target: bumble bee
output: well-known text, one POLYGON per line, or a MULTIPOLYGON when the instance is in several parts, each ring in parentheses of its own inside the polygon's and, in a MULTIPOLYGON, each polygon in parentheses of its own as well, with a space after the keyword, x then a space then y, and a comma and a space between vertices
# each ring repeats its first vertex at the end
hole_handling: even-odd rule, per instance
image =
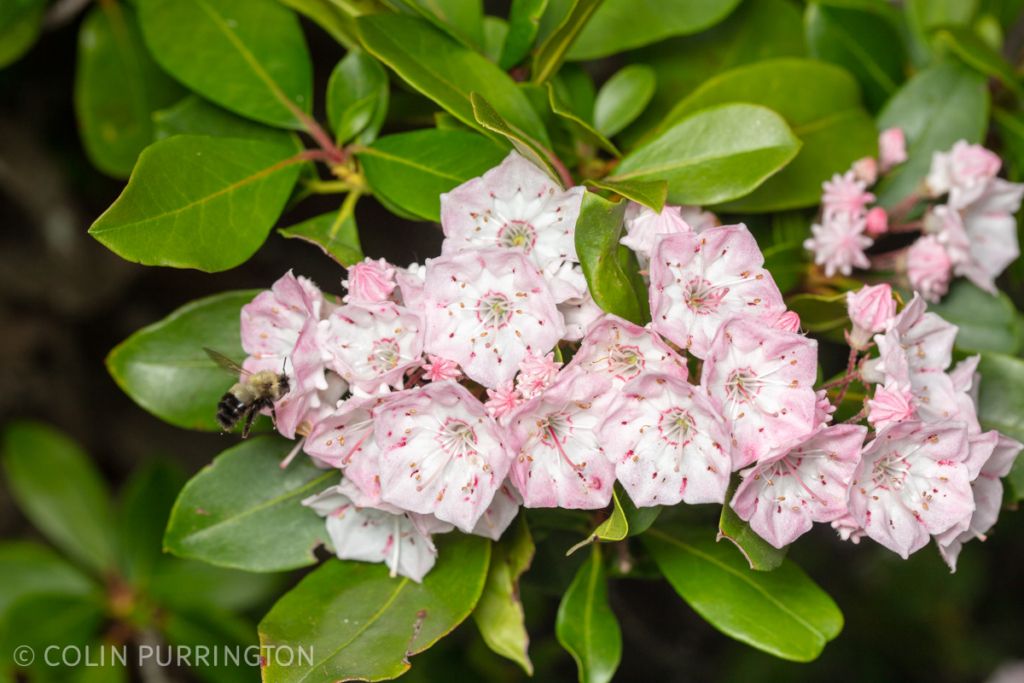
POLYGON ((221 353, 208 348, 203 348, 209 357, 228 372, 240 375, 242 379, 232 386, 223 396, 218 403, 216 417, 218 423, 224 431, 231 431, 241 419, 245 419, 241 438, 247 438, 256 414, 268 407, 276 424, 276 414, 274 403, 286 395, 290 390, 289 380, 284 372, 278 373, 268 370, 251 373, 221 353))

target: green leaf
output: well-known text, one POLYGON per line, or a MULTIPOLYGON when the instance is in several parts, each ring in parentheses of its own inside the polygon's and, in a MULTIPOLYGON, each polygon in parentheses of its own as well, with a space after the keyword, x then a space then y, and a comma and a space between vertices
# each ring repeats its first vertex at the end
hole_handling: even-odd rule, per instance
POLYGON ((390 578, 385 565, 330 560, 309 575, 277 602, 259 625, 260 640, 265 649, 300 645, 313 650, 313 665, 296 660, 290 667, 270 657, 262 675, 267 683, 285 683, 316 680, 383 680, 397 677, 410 668, 408 657, 425 651, 468 617, 481 595, 488 572, 491 543, 483 538, 459 534, 437 536, 438 562, 419 585, 408 578, 390 578))
POLYGON ((635 120, 643 111, 653 96, 657 85, 655 72, 651 67, 640 64, 635 64, 624 67, 614 74, 599 90, 596 97, 594 113, 594 124, 597 130, 609 137, 614 136, 635 120))
POLYGON ((140 22, 147 45, 154 58, 166 71, 197 93, 238 114, 274 126, 297 129, 305 128, 301 117, 310 111, 312 103, 312 64, 298 20, 293 11, 272 0, 137 0, 140 22))
POLYGON ((739 0, 605 0, 570 50, 569 58, 573 60, 587 60, 610 55, 629 49, 644 46, 674 36, 694 34, 711 27, 725 18, 739 4, 739 0))
POLYGON ((422 20, 407 16, 377 14, 358 18, 357 23, 365 48, 393 70, 413 88, 433 100, 464 123, 472 127, 478 127, 470 100, 470 93, 475 92, 485 97, 504 118, 531 136, 547 144, 547 134, 539 117, 524 94, 518 89, 512 79, 496 65, 481 55, 457 43, 422 20))
POLYGON ((484 43, 482 49, 483 54, 490 60, 496 63, 500 60, 503 47, 506 41, 509 29, 508 23, 502 18, 491 16, 486 16, 483 23, 484 31, 484 43))
POLYGON ((786 58, 761 62, 737 68, 710 79, 677 105, 668 115, 659 130, 663 131, 683 118, 709 106, 731 102, 745 102, 767 107, 783 117, 802 146, 792 163, 752 194, 729 204, 723 210, 766 212, 820 204, 821 184, 836 172, 846 171, 856 159, 876 154, 877 131, 860 102, 859 88, 855 80, 845 71, 833 65, 811 60, 786 58), (813 88, 806 87, 806 83, 815 83, 813 88))
POLYGON ((507 70, 519 64, 531 50, 538 31, 541 19, 548 5, 548 0, 512 0, 508 18, 509 29, 498 64, 503 70, 507 70))
POLYGON ((587 561, 580 567, 571 584, 560 602, 556 619, 556 635, 559 642, 572 656, 577 663, 579 683, 606 683, 612 680, 621 659, 622 649, 622 636, 617 620, 608 603, 607 580, 601 557, 601 547, 595 544, 587 561))
POLYGON ((47 6, 46 0, 6 0, 0 6, 0 68, 7 66, 21 57, 34 44, 40 33, 47 6))
POLYGON ((765 260, 765 267, 772 275, 781 292, 785 294, 797 288, 800 284, 809 269, 806 250, 804 249, 802 241, 786 243, 774 244, 763 249, 763 253, 765 260))
POLYGON ((47 547, 30 541, 2 541, 0 547, 0 629, 6 621, 6 611, 15 602, 26 596, 39 594, 81 596, 89 595, 100 590, 99 586, 66 560, 47 547))
POLYGON ((790 661, 807 662, 816 659, 827 643, 838 635, 843 625, 843 617, 833 600, 791 561, 785 561, 773 572, 756 572, 748 568, 746 561, 732 548, 708 539, 652 528, 643 538, 661 571, 679 595, 703 618, 723 633, 762 651, 790 661))
POLYGON ((389 85, 386 72, 376 60, 360 50, 352 50, 337 64, 328 81, 326 97, 327 116, 339 144, 354 140, 360 144, 370 144, 376 137, 385 120, 389 98, 389 85))
POLYGON ((622 133, 623 144, 629 148, 644 133, 658 124, 679 101, 682 95, 692 92, 703 82, 718 74, 744 64, 780 57, 804 57, 804 27, 800 11, 788 0, 759 0, 741 4, 725 21, 704 32, 663 42, 627 55, 629 61, 650 65, 656 72, 657 90, 647 109, 635 125, 622 133))
POLYGON ((549 82, 547 86, 549 104, 552 112, 566 123, 576 136, 589 145, 600 148, 616 157, 621 156, 621 152, 609 139, 581 117, 566 104, 561 101, 553 82, 549 82))
POLYGON ((157 111, 152 114, 154 126, 154 139, 160 140, 177 135, 195 135, 262 140, 285 146, 291 138, 289 133, 253 121, 236 115, 194 94, 190 94, 168 108, 157 111))
POLYGON ((470 95, 475 119, 480 127, 504 137, 523 156, 539 167, 547 171, 556 181, 560 178, 552 160, 554 155, 543 143, 504 119, 484 97, 475 92, 470 95))
POLYGON ((214 272, 229 269, 246 261, 260 246, 283 209, 300 171, 292 143, 280 144, 251 140, 182 135, 158 141, 143 151, 127 186, 118 199, 94 222, 89 231, 96 239, 123 258, 146 265, 160 265, 214 272))
POLYGON ((919 67, 926 67, 931 57, 931 52, 928 40, 930 32, 936 28, 948 26, 966 26, 970 24, 978 10, 979 0, 907 0, 903 5, 907 24, 910 30, 910 45, 915 64, 919 67))
POLYGON ((572 0, 572 5, 561 21, 539 46, 533 57, 531 78, 534 83, 544 83, 558 71, 570 48, 604 0, 572 0))
POLYGON ((114 517, 109 501, 110 494, 98 472, 94 469, 85 452, 65 435, 41 423, 17 422, 7 427, 3 435, 3 465, 12 494, 23 512, 52 542, 75 559, 100 574, 112 569, 115 562, 114 517))
POLYGON ((719 521, 719 529, 717 542, 726 539, 736 546, 753 571, 772 571, 781 566, 786 556, 787 548, 777 549, 754 532, 747 523, 738 516, 729 504, 735 492, 738 480, 734 479, 726 494, 719 521))
POLYGON ((124 576, 134 586, 146 585, 156 567, 163 558, 161 540, 173 504, 186 479, 183 471, 173 463, 161 460, 150 460, 134 472, 123 489, 117 516, 119 553, 124 576))
POLYGON ((326 531, 322 519, 312 510, 300 504, 301 500, 321 491, 337 481, 338 471, 322 471, 305 458, 298 459, 282 470, 279 465, 295 444, 275 437, 259 437, 245 442, 225 451, 191 480, 182 490, 173 508, 164 539, 164 549, 180 557, 196 559, 220 566, 260 572, 283 571, 316 563, 315 548, 326 541, 326 531))
POLYGON ((989 97, 984 77, 957 63, 941 63, 920 72, 906 83, 887 104, 878 117, 878 128, 902 127, 907 141, 908 161, 891 170, 874 190, 880 204, 891 208, 919 189, 919 185, 930 168, 933 152, 947 150, 957 141, 980 142, 984 136, 989 110, 989 97))
POLYGON ((345 204, 340 211, 322 214, 299 223, 279 230, 280 234, 287 238, 296 238, 318 246, 322 251, 344 267, 348 267, 363 260, 363 254, 353 210, 354 205, 347 210, 345 204))
MULTIPOLYGON (((7 669, 11 656, 18 647, 25 646, 33 650, 36 657, 30 680, 68 680, 68 676, 76 667, 65 664, 61 654, 66 653, 70 661, 74 661, 75 648, 84 657, 85 647, 90 644, 97 647, 95 640, 106 619, 106 607, 101 592, 84 596, 41 594, 27 595, 13 603, 7 611, 8 626, 0 636, 0 671, 7 669), (46 656, 47 648, 58 647, 60 651, 49 650, 49 663, 46 656)), ((94 657, 100 659, 94 648, 94 657)), ((14 676, 7 680, 20 680, 14 676)))
POLYGON ((79 34, 74 96, 76 114, 85 150, 93 164, 103 172, 119 178, 128 178, 140 152, 154 140, 153 112, 172 103, 181 96, 181 89, 159 69, 146 50, 132 9, 126 5, 104 4, 92 8, 84 19, 79 34))
MULTIPOLYGON (((996 353, 985 352, 977 369, 981 376, 977 406, 979 419, 984 430, 995 429, 1002 433, 1019 441, 1024 441, 1024 360, 996 353)), ((1006 480, 1012 484, 1012 501, 1017 502, 1024 500, 1024 458, 1018 457, 1006 480)))
POLYGON ((651 141, 627 155, 617 167, 611 180, 668 181, 668 201, 674 204, 694 204, 703 205, 727 201, 747 195, 794 159, 801 147, 801 143, 780 116, 765 107, 747 104, 729 104, 704 109, 679 120, 651 141))
POLYGON ((1008 178, 1013 181, 1019 181, 1024 175, 1024 115, 999 108, 995 108, 992 113, 992 121, 1003 145, 1001 150, 1001 154, 1008 166, 1008 178))
POLYGON ((535 547, 524 516, 520 516, 499 542, 493 545, 490 566, 484 589, 473 613, 474 619, 484 641, 492 651, 519 664, 528 675, 533 675, 533 666, 528 654, 529 637, 525 625, 523 606, 519 597, 519 579, 530 566, 535 554, 535 547))
POLYGON ((381 137, 370 146, 357 151, 367 182, 376 196, 387 200, 420 219, 436 222, 440 220, 440 194, 451 190, 462 183, 483 173, 501 162, 507 152, 485 137, 469 131, 425 129, 381 137))
POLYGON ((575 245, 589 289, 595 302, 604 310, 641 325, 650 319, 646 289, 639 275, 639 268, 633 253, 619 243, 622 231, 626 202, 613 203, 589 191, 584 195, 575 233, 575 245))
MULTIPOLYGON (((361 12, 353 5, 349 4, 345 6, 335 0, 276 0, 282 4, 298 12, 317 24, 333 38, 347 49, 358 49, 359 43, 354 22, 354 16, 361 12)), ((368 5, 363 6, 369 9, 368 5)))
POLYGON ((479 50, 484 45, 483 6, 482 0, 397 0, 403 5, 418 13, 438 28, 468 47, 479 50))
POLYGON ((884 11, 886 7, 870 2, 850 4, 849 0, 819 0, 808 5, 805 16, 807 41, 812 56, 823 61, 834 63, 849 70, 862 86, 868 105, 875 111, 897 90, 904 77, 905 54, 902 39, 896 27, 884 11))
POLYGON ((666 201, 668 190, 668 184, 665 180, 649 181, 621 181, 617 182, 609 180, 586 180, 587 185, 615 193, 625 198, 648 207, 657 212, 661 212, 666 201))
POLYGON ((111 351, 106 360, 108 371, 121 389, 140 406, 161 419, 178 427, 207 431, 220 431, 215 416, 218 401, 236 379, 221 370, 204 352, 203 347, 212 348, 238 361, 244 358, 240 337, 240 309, 257 294, 257 290, 226 292, 192 302, 178 309, 166 318, 138 331, 111 351))
POLYGON ((834 295, 798 294, 786 299, 787 307, 799 315, 802 329, 807 332, 814 333, 822 333, 841 328, 849 324, 845 294, 841 293, 834 295))
POLYGON ((966 280, 959 280, 954 283, 946 297, 939 303, 929 305, 929 310, 959 327, 956 339, 956 348, 973 351, 991 351, 1011 355, 1015 355, 1021 351, 1024 334, 1021 315, 1007 295, 1001 292, 994 297, 966 280))
POLYGON ((1024 88, 1010 63, 1005 60, 1002 55, 987 44, 971 28, 951 26, 937 31, 935 35, 936 42, 952 52, 970 67, 984 75, 998 80, 1019 98, 1024 96, 1024 88))
POLYGON ((218 658, 211 657, 200 660, 198 656, 188 663, 195 677, 213 683, 245 683, 252 682, 259 660, 255 655, 257 643, 253 635, 253 624, 236 616, 226 613, 205 610, 188 612, 172 611, 165 616, 160 625, 163 635, 170 645, 183 651, 200 652, 207 647, 212 652, 240 651, 241 661, 237 664, 223 654, 218 658))
POLYGON ((629 537, 640 535, 649 529, 659 516, 663 508, 659 506, 638 508, 633 502, 619 483, 615 489, 617 498, 627 522, 629 537))
POLYGON ((212 609, 236 612, 258 609, 265 610, 272 600, 281 594, 283 588, 288 582, 287 574, 257 573, 224 568, 198 561, 186 560, 165 554, 150 579, 146 593, 164 608, 180 611, 212 611, 212 609), (188 591, 181 590, 187 584, 188 591))
POLYGON ((629 524, 619 498, 619 494, 617 490, 613 492, 612 511, 610 515, 595 528, 593 532, 566 552, 567 556, 571 555, 581 548, 599 541, 615 542, 622 541, 630 535, 629 524))

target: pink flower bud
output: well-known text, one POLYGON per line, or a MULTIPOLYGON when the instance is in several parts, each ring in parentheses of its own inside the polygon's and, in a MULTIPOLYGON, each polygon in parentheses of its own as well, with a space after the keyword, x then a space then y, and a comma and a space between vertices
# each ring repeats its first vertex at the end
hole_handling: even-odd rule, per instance
POLYGON ((855 292, 847 292, 848 315, 853 323, 853 331, 850 337, 851 343, 858 349, 866 348, 872 334, 882 331, 895 314, 896 310, 896 305, 890 285, 884 283, 873 286, 866 286, 855 292))
POLYGON ((865 232, 873 238, 888 232, 888 215, 885 209, 881 207, 874 207, 867 212, 865 232))
POLYGON ((774 328, 790 332, 799 333, 801 321, 798 314, 794 311, 786 311, 779 316, 772 324, 774 328))
POLYGON ((866 401, 869 409, 868 420, 877 429, 881 429, 892 424, 913 418, 916 412, 913 402, 913 396, 909 389, 886 385, 877 387, 873 398, 866 401))
POLYGON ((907 275, 913 289, 929 302, 937 302, 947 292, 952 273, 952 263, 949 255, 937 236, 933 235, 925 235, 917 240, 909 249, 907 255, 907 275))
POLYGON ((380 303, 388 300, 396 286, 395 275, 395 268, 383 259, 375 261, 368 258, 350 267, 348 271, 348 278, 342 282, 347 288, 348 292, 344 299, 346 303, 380 303))
POLYGON ((885 172, 894 166, 907 161, 906 144, 904 134, 901 128, 895 127, 887 129, 880 134, 878 143, 879 147, 880 167, 881 172, 885 172))
POLYGON ((878 162, 872 157, 865 157, 854 162, 852 169, 856 178, 864 182, 869 186, 876 182, 878 175, 878 162))

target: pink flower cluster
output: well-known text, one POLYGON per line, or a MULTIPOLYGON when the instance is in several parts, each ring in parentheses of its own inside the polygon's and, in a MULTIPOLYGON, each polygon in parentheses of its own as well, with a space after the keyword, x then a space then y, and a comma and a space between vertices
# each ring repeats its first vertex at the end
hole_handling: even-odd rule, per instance
POLYGON ((927 199, 946 201, 926 204, 921 220, 907 220, 922 198, 914 193, 890 214, 882 207, 870 206, 876 197, 868 191, 881 174, 908 159, 901 129, 888 129, 879 138, 880 159, 860 159, 851 170, 823 184, 821 221, 812 225, 812 236, 804 243, 829 278, 838 273, 848 277, 854 268, 893 269, 905 278, 908 285, 928 301, 936 302, 944 296, 954 275, 965 277, 982 289, 995 294, 994 281, 1019 254, 1015 214, 1024 196, 1024 184, 1012 183, 997 177, 1002 164, 998 156, 980 145, 959 141, 949 151, 935 153, 923 188, 927 199), (921 236, 909 246, 872 263, 864 252, 885 232, 916 232, 921 236))
MULTIPOLYGON (((304 502, 325 517, 334 551, 343 558, 386 563, 392 572, 420 581, 436 560, 432 535, 457 530, 498 539, 521 507, 595 509, 608 507, 616 481, 638 506, 725 502, 731 474, 741 469, 743 479, 730 505, 762 537, 781 548, 821 521, 846 524, 853 539, 864 533, 905 556, 935 534, 947 556, 954 558, 962 542, 987 530, 994 513, 988 502, 1021 444, 978 428, 971 397, 977 382, 968 363, 947 373, 955 328, 926 312, 919 298, 898 314, 887 285, 850 294, 851 342, 859 352, 878 345, 879 358, 865 363, 863 373, 879 383, 868 418, 878 432, 866 447, 864 425, 829 425, 834 408, 814 384, 818 370, 817 342, 800 333, 797 314, 788 311, 754 238, 744 225, 719 225, 716 217, 692 207, 628 208, 624 241, 648 264, 651 323, 643 327, 599 310, 592 300, 576 254, 574 235, 584 189, 564 189, 514 152, 500 166, 442 196, 443 255, 406 268, 368 259, 350 268, 341 300, 325 296, 309 280, 288 273, 241 310, 246 369, 286 369, 292 390, 276 404, 277 428, 322 467, 341 470, 338 484, 304 502), (699 377, 690 377, 689 362, 700 363, 699 377)), ((835 210, 855 215, 857 200, 837 186, 835 210)))

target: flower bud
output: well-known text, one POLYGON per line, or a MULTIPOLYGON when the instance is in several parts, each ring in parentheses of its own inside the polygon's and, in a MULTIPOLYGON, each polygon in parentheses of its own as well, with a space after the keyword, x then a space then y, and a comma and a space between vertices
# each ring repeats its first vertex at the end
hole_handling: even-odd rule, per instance
POLYGON ((870 237, 874 238, 887 232, 888 230, 888 215, 885 209, 881 207, 874 207, 867 212, 866 217, 866 226, 865 231, 870 237))
POLYGON ((865 157, 854 162, 852 169, 856 178, 864 182, 869 186, 874 185, 877 179, 878 173, 878 162, 872 157, 865 157))
POLYGON ((878 143, 879 147, 880 169, 883 173, 887 171, 894 166, 907 161, 906 144, 904 134, 901 128, 895 127, 887 129, 880 134, 878 143))
POLYGON ((884 330, 887 323, 895 314, 895 304, 890 285, 884 283, 873 286, 866 286, 855 292, 847 292, 848 315, 853 323, 853 329, 850 339, 852 345, 859 350, 867 348, 872 334, 884 330))
POLYGON ((346 303, 380 303, 387 300, 396 286, 395 275, 395 268, 383 259, 373 260, 368 258, 361 262, 353 265, 348 269, 348 277, 343 282, 348 291, 345 299, 346 303))
POLYGON ((913 289, 929 302, 937 302, 947 292, 952 273, 952 264, 949 254, 936 235, 925 235, 917 240, 909 249, 907 255, 907 275, 913 289))

